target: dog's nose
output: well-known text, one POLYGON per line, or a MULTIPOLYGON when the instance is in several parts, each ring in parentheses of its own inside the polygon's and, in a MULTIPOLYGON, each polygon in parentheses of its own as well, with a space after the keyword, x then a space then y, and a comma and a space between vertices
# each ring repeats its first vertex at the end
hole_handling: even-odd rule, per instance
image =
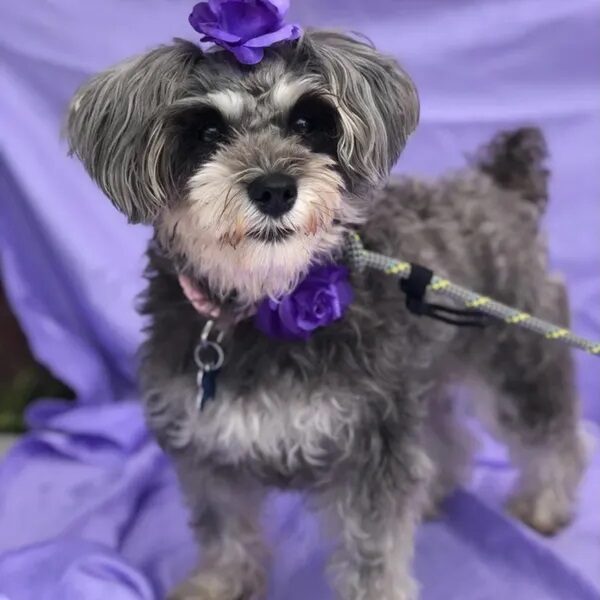
POLYGON ((250 198, 256 205, 261 212, 272 217, 278 217, 289 211, 294 205, 297 195, 297 186, 294 178, 288 175, 281 173, 271 173, 259 177, 252 181, 248 186, 248 193, 250 198))

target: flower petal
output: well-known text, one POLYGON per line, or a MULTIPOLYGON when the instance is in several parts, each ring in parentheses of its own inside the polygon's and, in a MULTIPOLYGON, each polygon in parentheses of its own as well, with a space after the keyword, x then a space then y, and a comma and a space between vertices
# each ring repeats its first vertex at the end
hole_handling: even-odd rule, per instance
POLYGON ((201 2, 196 4, 193 8, 191 13, 189 17, 190 24, 195 28, 195 23, 216 23, 218 19, 216 15, 210 7, 206 2, 201 2))
POLYGON ((248 65, 256 64, 261 61, 264 56, 264 52, 263 48, 249 48, 243 45, 241 46, 232 46, 227 48, 234 54, 238 61, 244 64, 250 64, 248 65))
POLYGON ((257 328, 258 329, 270 337, 283 337, 280 320, 276 310, 271 307, 268 300, 260 303, 255 314, 254 323, 257 328))
POLYGON ((275 43, 287 40, 294 40, 301 36, 301 30, 299 26, 295 25, 286 25, 276 30, 247 40, 244 45, 248 47, 267 47, 275 43))
POLYGON ((334 264, 328 264, 326 265, 316 265, 311 268, 304 281, 305 282, 309 282, 316 283, 320 285, 334 282, 342 278, 348 278, 348 271, 346 267, 334 264))
POLYGON ((339 300, 342 314, 354 300, 354 291, 349 281, 345 280, 343 281, 339 281, 336 285, 337 292, 337 296, 339 300))
POLYGON ((290 1, 288 0, 258 0, 258 1, 276 14, 281 18, 286 14, 289 9, 290 1))
POLYGON ((316 300, 315 296, 310 296, 303 298, 294 295, 294 299, 297 306, 295 321, 296 327, 302 331, 312 332, 315 329, 324 324, 322 318, 317 313, 315 304, 316 300))
POLYGON ((222 5, 230 1, 231 0, 208 0, 208 4, 210 8, 215 14, 219 14, 222 5))
POLYGON ((285 339, 308 339, 313 331, 341 318, 353 299, 353 290, 349 280, 349 271, 344 265, 314 265, 294 291, 277 301, 271 300, 264 300, 259 307, 255 323, 258 328, 268 335, 285 339))
POLYGON ((269 32, 280 27, 281 23, 277 16, 267 8, 260 4, 244 2, 239 0, 231 0, 222 4, 219 16, 219 24, 225 30, 238 36, 244 41, 269 32))
POLYGON ((222 30, 218 25, 216 25, 205 23, 201 23, 194 27, 197 31, 206 35, 216 42, 224 42, 233 44, 238 43, 241 41, 240 37, 222 30))
POLYGON ((343 315, 343 311, 337 288, 334 284, 330 284, 327 289, 329 298, 329 305, 331 310, 330 314, 331 320, 338 320, 343 315))
POLYGON ((295 337, 304 335, 304 331, 298 326, 298 311, 297 311, 291 296, 285 296, 281 301, 279 305, 278 312, 283 329, 291 334, 295 337))

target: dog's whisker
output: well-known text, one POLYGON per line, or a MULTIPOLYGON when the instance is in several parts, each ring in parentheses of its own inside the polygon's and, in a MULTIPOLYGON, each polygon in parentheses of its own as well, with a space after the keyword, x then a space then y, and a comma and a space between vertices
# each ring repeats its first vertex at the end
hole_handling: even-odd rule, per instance
POLYGON ((223 218, 228 210, 231 204, 237 197, 239 195, 244 192, 241 191, 243 190, 239 190, 234 193, 234 186, 230 186, 224 202, 222 210, 219 216, 219 220, 223 218))
POLYGON ((324 204, 313 201, 309 201, 310 204, 318 209, 318 211, 326 214, 330 216, 331 218, 335 218, 339 211, 336 211, 336 210, 325 205, 324 204))

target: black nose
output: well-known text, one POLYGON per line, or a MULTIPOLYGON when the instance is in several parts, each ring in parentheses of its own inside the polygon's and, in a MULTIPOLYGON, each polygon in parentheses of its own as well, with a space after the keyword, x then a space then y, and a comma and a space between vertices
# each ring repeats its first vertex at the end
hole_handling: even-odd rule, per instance
POLYGON ((256 205, 261 212, 272 217, 278 217, 289 211, 294 205, 297 194, 297 187, 294 178, 288 175, 280 173, 273 173, 258 177, 248 185, 248 193, 250 198, 256 205))

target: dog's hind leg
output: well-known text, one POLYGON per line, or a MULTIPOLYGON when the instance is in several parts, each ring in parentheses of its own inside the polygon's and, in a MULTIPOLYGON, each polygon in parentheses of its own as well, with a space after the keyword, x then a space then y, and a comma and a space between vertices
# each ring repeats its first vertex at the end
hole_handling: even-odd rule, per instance
MULTIPOLYGON (((548 340, 536 334, 513 327, 505 327, 491 342, 494 349, 487 357, 483 367, 486 383, 491 383, 490 403, 479 397, 474 402, 475 407, 494 433, 507 444, 512 459, 519 472, 516 484, 508 503, 509 510, 525 523, 541 533, 548 535, 555 533, 571 519, 576 492, 585 464, 585 446, 579 423, 579 406, 575 388, 572 358, 568 347, 560 342, 548 340)), ((568 320, 566 295, 562 284, 549 280, 542 296, 545 306, 538 307, 545 317, 566 326, 568 320)))

